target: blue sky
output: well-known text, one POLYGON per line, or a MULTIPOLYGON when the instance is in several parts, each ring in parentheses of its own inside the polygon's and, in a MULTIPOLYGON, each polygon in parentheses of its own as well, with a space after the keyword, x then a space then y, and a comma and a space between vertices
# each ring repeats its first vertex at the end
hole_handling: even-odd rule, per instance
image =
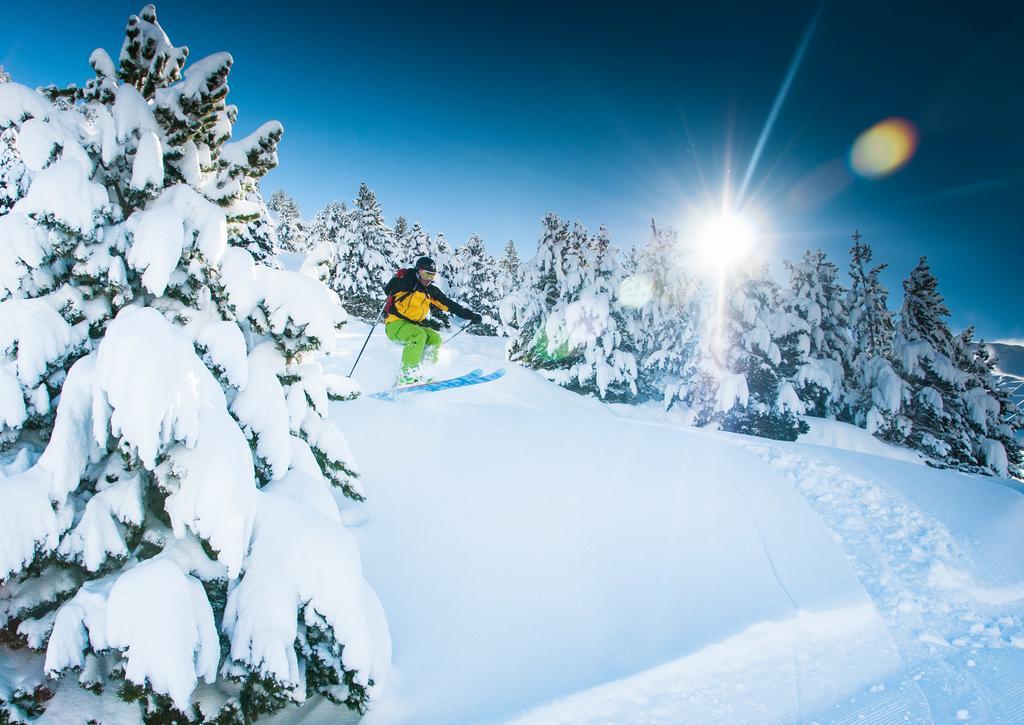
MULTIPOLYGON (((174 2, 157 5, 159 19, 174 43, 188 45, 194 58, 225 49, 234 55, 230 100, 240 107, 239 134, 272 117, 285 125, 279 167, 264 181, 265 194, 285 187, 309 216, 331 199, 353 198, 361 180, 374 188, 390 222, 399 212, 458 243, 478 231, 496 252, 511 237, 525 256, 531 255, 544 213, 551 210, 595 228, 603 222, 622 247, 646 240, 652 215, 661 224, 687 224, 686 208, 717 196, 728 179, 738 186, 796 49, 820 7, 820 15, 752 178, 751 189, 767 220, 761 250, 774 264, 820 246, 845 270, 850 233, 857 227, 888 267, 884 278, 898 306, 902 281, 920 255, 928 255, 952 311, 954 328, 974 323, 985 338, 1024 337, 1018 276, 1024 267, 1024 50, 1024 12, 1012 3, 939 3, 793 2, 781 3, 339 3, 332 5, 174 2), (849 147, 860 132, 892 115, 908 118, 920 131, 919 151, 904 169, 880 181, 856 180, 844 169, 849 147), (844 183, 828 193, 830 178, 844 183)), ((17 81, 32 85, 86 81, 89 51, 101 45, 117 56, 125 21, 141 4, 55 2, 4 8, 0 60, 17 81)))

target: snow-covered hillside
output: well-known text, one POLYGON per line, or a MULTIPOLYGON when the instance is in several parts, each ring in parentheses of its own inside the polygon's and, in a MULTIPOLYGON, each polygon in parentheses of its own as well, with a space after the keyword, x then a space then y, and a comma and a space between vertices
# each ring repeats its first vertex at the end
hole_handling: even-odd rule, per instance
POLYGON ((993 352, 997 362, 997 370, 1004 374, 1024 379, 1024 345, 1007 342, 996 342, 987 344, 989 349, 993 352))
MULTIPOLYGON (((996 360, 996 369, 1002 384, 1012 404, 1016 406, 1018 417, 1024 414, 1024 345, 1007 342, 987 343, 996 360)), ((1024 430, 1019 430, 1016 435, 1018 441, 1024 442, 1024 430)))
MULTIPOLYGON (((364 575, 381 598, 394 642, 392 671, 382 698, 365 718, 366 723, 821 722, 1020 722, 1024 717, 1024 503, 1016 482, 930 469, 905 449, 887 446, 854 427, 816 420, 801 441, 792 444, 683 427, 670 410, 604 404, 566 391, 515 365, 502 380, 388 403, 368 397, 332 405, 331 418, 345 431, 362 472, 368 500, 364 505, 337 496, 362 552, 364 575)), ((63 684, 38 723, 137 722, 138 709, 81 691, 72 680, 63 684)), ((441 361, 441 373, 502 366, 503 340, 466 335, 451 343, 441 361)), ((367 394, 387 386, 397 370, 399 351, 377 328, 354 376, 367 394)), ((301 710, 287 710, 265 722, 354 722, 357 717, 316 697, 301 710)), ((368 327, 352 321, 324 363, 327 370, 347 375, 368 327)), ((8 686, 19 664, 13 654, 0 669, 0 685, 8 686)))
MULTIPOLYGON (((930 469, 908 451, 887 446, 854 427, 819 421, 801 442, 790 444, 686 428, 658 409, 607 405, 566 392, 522 368, 512 367, 504 380, 386 403, 368 398, 335 407, 364 475, 369 501, 345 513, 357 534, 366 574, 388 614, 394 645, 394 670, 384 697, 366 722, 682 722, 871 721, 950 722, 962 717, 982 722, 1021 722, 1024 708, 1024 499, 1011 482, 930 469)), ((397 370, 398 350, 377 330, 355 374, 367 392, 384 388, 397 370)), ((462 336, 452 344, 444 369, 453 372, 502 365, 502 340, 462 336)), ((352 323, 327 366, 346 374, 368 328, 352 323)), ((332 717, 325 705, 313 706, 309 718, 332 717)))

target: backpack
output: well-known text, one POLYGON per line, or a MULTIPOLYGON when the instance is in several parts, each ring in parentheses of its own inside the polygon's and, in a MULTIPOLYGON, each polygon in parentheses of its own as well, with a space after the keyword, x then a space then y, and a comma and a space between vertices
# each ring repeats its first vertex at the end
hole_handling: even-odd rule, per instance
MULTIPOLYGON (((384 314, 385 318, 388 314, 393 314, 403 319, 407 319, 395 310, 394 309, 395 297, 396 293, 393 292, 387 296, 384 308, 384 314)), ((409 273, 414 273, 416 270, 403 268, 397 270, 394 275, 394 279, 402 279, 409 273)))

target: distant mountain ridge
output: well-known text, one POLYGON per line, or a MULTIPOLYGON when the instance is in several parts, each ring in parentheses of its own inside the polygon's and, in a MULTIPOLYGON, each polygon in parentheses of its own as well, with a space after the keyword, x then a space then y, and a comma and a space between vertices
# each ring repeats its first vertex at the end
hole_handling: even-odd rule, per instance
POLYGON ((1000 372, 1017 377, 1024 378, 1024 345, 1007 342, 986 343, 997 360, 997 368, 1000 372))

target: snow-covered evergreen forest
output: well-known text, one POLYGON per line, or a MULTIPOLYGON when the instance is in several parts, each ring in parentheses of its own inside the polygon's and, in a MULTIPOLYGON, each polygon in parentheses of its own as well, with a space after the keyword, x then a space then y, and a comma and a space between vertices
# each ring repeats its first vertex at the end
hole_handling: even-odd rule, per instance
MULTIPOLYGON (((820 250, 808 250, 799 261, 785 261, 786 280, 780 284, 756 253, 721 279, 707 269, 679 230, 652 226, 651 238, 625 248, 614 244, 604 227, 594 232, 549 213, 532 257, 523 262, 511 240, 495 260, 478 234, 452 250, 441 233, 433 235, 401 215, 388 227, 380 203, 364 182, 353 202, 331 202, 308 222, 288 219, 289 226, 310 231, 302 240, 278 234, 279 252, 309 247, 303 270, 337 291, 347 312, 368 323, 376 318, 384 302, 383 285, 395 270, 412 265, 419 256, 432 256, 441 271, 438 285, 485 317, 475 334, 508 336, 508 359, 536 370, 561 386, 608 401, 659 404, 684 409, 691 424, 792 441, 803 431, 797 416, 805 415, 854 423, 882 439, 922 451, 933 465, 992 475, 1020 475, 1022 456, 1013 406, 999 384, 987 345, 969 329, 954 333, 947 322, 950 314, 924 256, 905 280, 902 300, 894 309, 879 275, 886 265, 875 260, 873 248, 855 230, 848 260, 832 261, 820 250)), ((272 198, 291 200, 282 191, 272 198)))
POLYGON ((129 20, 117 59, 98 49, 87 59, 95 75, 80 86, 27 88, 0 68, 0 653, 28 676, 0 689, 0 722, 27 722, 44 714, 56 681, 138 704, 146 722, 247 723, 318 696, 362 714, 382 692, 393 652, 385 610, 364 573, 353 525, 367 493, 347 438, 330 410, 358 409, 359 386, 328 363, 352 324, 361 336, 381 316, 387 279, 422 256, 434 258, 446 293, 483 317, 469 332, 503 346, 505 360, 592 401, 669 412, 683 425, 794 442, 818 420, 849 424, 884 443, 915 450, 931 467, 1004 478, 1022 476, 1021 420, 1000 384, 989 348, 969 330, 952 331, 940 284, 923 256, 895 294, 884 287, 872 242, 853 231, 849 259, 835 260, 813 249, 774 274, 757 253, 723 272, 705 267, 681 230, 655 225, 646 240, 625 240, 548 213, 530 248, 474 234, 454 247, 441 232, 425 230, 410 209, 391 218, 366 182, 307 217, 284 189, 265 197, 259 183, 274 166, 285 129, 273 120, 238 138, 233 129, 246 112, 227 102, 232 56, 223 51, 197 60, 171 41, 149 5, 129 20))

